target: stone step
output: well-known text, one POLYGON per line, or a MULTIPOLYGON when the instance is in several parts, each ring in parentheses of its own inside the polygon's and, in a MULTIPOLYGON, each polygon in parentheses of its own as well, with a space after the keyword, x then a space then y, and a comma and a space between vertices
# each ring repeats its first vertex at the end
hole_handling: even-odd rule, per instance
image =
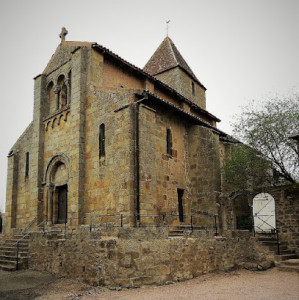
MULTIPOLYGON (((0 249, 3 250, 11 251, 15 250, 15 251, 17 250, 17 246, 15 245, 4 245, 6 246, 2 246, 0 249)), ((28 251, 28 247, 29 249, 28 245, 19 245, 19 251, 28 251)))
MULTIPOLYGON (((17 262, 17 261, 16 257, 3 257, 5 258, 0 258, 0 264, 4 264, 5 265, 9 264, 13 264, 17 262)), ((25 257, 19 257, 18 261, 20 264, 28 262, 28 258, 27 256, 25 257)))
POLYGON ((182 230, 171 230, 170 232, 169 230, 168 236, 183 236, 184 235, 184 231, 182 230))
POLYGON ((277 266, 278 270, 288 272, 295 272, 299 273, 299 266, 278 266, 278 268, 277 266))
POLYGON ((8 271, 12 271, 16 270, 17 264, 17 241, 18 243, 19 253, 18 264, 18 269, 23 269, 28 267, 28 257, 29 239, 29 235, 24 237, 24 234, 15 234, 9 238, 6 238, 4 242, 0 246, 0 269, 6 270, 8 271))
POLYGON ((10 243, 14 243, 15 245, 18 241, 20 245, 20 243, 28 244, 29 242, 29 240, 27 239, 7 239, 5 242, 5 244, 10 243))
POLYGON ((19 239, 24 238, 25 239, 29 239, 29 235, 27 235, 25 236, 26 233, 18 235, 14 235, 13 237, 10 238, 15 239, 19 239))
POLYGON ((28 241, 22 240, 18 242, 17 240, 8 240, 10 241, 6 241, 5 244, 6 245, 17 245, 17 243, 20 245, 28 245, 29 243, 28 241))
POLYGON ((0 265, 15 265, 16 263, 16 257, 15 260, 0 259, 0 265))
POLYGON ((59 242, 63 242, 67 240, 64 238, 57 238, 56 241, 59 242))
POLYGON ((16 269, 16 265, 10 264, 12 265, 2 265, 0 262, 0 269, 7 271, 15 271, 16 269))
MULTIPOLYGON (((12 257, 16 258, 17 257, 17 253, 15 252, 11 252, 7 253, 0 253, 0 259, 2 259, 6 257, 12 257)), ((19 258, 23 258, 21 259, 28 257, 28 252, 20 252, 19 254, 19 258)))
MULTIPOLYGON (((262 243, 264 245, 268 246, 277 245, 277 241, 275 240, 269 240, 267 241, 260 241, 260 243, 262 243)), ((280 241, 279 244, 280 245, 285 246, 283 245, 287 245, 287 243, 282 241, 280 241)))
POLYGON ((287 260, 292 259, 296 259, 297 257, 297 255, 295 254, 285 254, 281 255, 275 255, 274 260, 278 262, 287 260))
MULTIPOLYGON (((17 247, 15 246, 7 246, 6 247, 2 247, 1 246, 0 251, 2 250, 3 251, 15 251, 15 252, 17 251, 17 247)), ((26 246, 19 246, 19 252, 28 252, 28 248, 29 250, 28 246, 24 247, 26 246)))
POLYGON ((24 240, 14 239, 8 239, 10 240, 6 240, 5 243, 6 244, 17 244, 17 242, 20 244, 28 244, 29 242, 29 240, 23 239, 24 240))
POLYGON ((276 238, 272 237, 257 237, 255 238, 259 241, 276 241, 276 238))
MULTIPOLYGON (((280 255, 291 254, 295 254, 294 251, 289 250, 285 249, 287 250, 282 250, 280 247, 280 255)), ((278 255, 278 252, 277 254, 278 251, 275 251, 275 254, 278 255)))
POLYGON ((283 261, 284 262, 280 262, 277 264, 281 264, 291 266, 299 266, 299 259, 297 258, 293 259, 291 259, 283 261))
POLYGON ((278 270, 282 271, 295 272, 299 273, 299 259, 290 259, 288 260, 283 261, 279 262, 276 262, 275 265, 277 266, 278 270))
MULTIPOLYGON (((0 261, 4 260, 15 261, 16 261, 16 255, 0 255, 0 261)), ((24 255, 19 255, 19 259, 24 260, 28 259, 28 254, 24 255)))
MULTIPOLYGON (((277 243, 275 241, 274 243, 270 242, 259 242, 264 246, 266 246, 269 250, 273 251, 277 251, 278 247, 277 243)), ((282 250, 286 250, 288 249, 286 244, 285 242, 281 242, 279 245, 279 249, 282 250)))

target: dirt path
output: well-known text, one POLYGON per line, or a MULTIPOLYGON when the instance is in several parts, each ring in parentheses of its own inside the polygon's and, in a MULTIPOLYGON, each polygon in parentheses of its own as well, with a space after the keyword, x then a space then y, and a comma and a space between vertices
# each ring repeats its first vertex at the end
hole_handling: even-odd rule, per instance
POLYGON ((10 273, 0 271, 0 298, 5 300, 44 299, 48 300, 67 299, 128 299, 132 300, 153 299, 157 300, 178 299, 240 299, 244 300, 251 299, 264 299, 278 300, 299 299, 299 273, 280 272, 276 268, 262 272, 256 272, 240 270, 227 273, 211 274, 183 282, 165 286, 116 291, 110 291, 106 289, 96 288, 90 286, 73 280, 62 278, 58 278, 48 274, 31 271, 23 271, 10 273))

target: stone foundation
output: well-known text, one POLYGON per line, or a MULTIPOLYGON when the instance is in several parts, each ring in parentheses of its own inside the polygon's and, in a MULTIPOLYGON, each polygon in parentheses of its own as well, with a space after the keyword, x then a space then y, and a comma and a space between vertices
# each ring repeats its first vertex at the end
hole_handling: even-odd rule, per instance
POLYGON ((214 237, 204 231, 188 232, 182 237, 174 237, 168 238, 168 233, 166 228, 145 229, 121 228, 117 236, 110 237, 99 231, 89 233, 85 228, 80 232, 68 234, 65 240, 58 240, 54 233, 36 233, 31 235, 29 250, 29 268, 37 270, 44 270, 49 272, 82 280, 94 285, 114 287, 139 287, 143 285, 156 285, 193 278, 209 272, 227 270, 241 265, 246 262, 271 260, 266 249, 257 244, 247 231, 234 231, 226 232, 226 236, 220 237, 214 237))

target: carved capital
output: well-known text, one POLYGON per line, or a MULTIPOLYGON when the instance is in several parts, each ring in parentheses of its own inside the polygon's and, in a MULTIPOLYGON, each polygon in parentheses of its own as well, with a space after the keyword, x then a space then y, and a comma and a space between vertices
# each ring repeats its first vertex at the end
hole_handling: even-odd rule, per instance
POLYGON ((66 78, 68 79, 64 79, 66 80, 64 81, 66 86, 69 87, 70 81, 70 79, 66 78))
POLYGON ((54 93, 57 94, 61 91, 61 87, 58 85, 57 84, 54 88, 54 93))

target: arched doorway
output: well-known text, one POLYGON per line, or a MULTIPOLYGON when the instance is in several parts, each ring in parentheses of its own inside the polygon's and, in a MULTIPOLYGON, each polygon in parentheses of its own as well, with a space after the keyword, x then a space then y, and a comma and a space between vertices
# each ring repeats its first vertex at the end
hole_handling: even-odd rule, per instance
POLYGON ((67 222, 68 214, 68 191, 69 169, 69 165, 67 157, 64 155, 58 155, 51 159, 46 172, 47 188, 47 219, 49 224, 62 224, 67 222))
POLYGON ((267 233, 274 232, 276 228, 275 207, 275 201, 273 197, 269 194, 267 193, 261 193, 257 195, 256 195, 253 200, 253 212, 254 226, 255 232, 263 233, 267 233))

